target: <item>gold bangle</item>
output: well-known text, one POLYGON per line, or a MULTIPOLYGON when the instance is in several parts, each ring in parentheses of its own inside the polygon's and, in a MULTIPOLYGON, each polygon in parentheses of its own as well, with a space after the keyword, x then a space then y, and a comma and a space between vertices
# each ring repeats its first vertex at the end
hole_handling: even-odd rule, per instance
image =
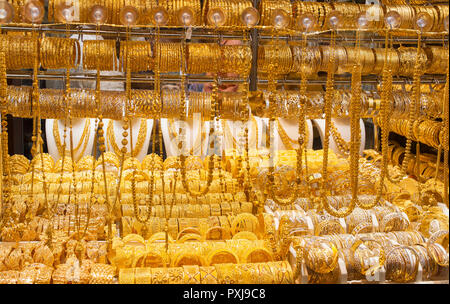
POLYGON ((137 267, 139 268, 134 268, 135 270, 135 283, 138 284, 152 284, 152 279, 151 268, 145 267, 137 267))
POLYGON ((135 284, 135 268, 124 268, 119 270, 119 284, 135 284))
POLYGON ((200 274, 201 284, 216 284, 218 283, 217 272, 216 268, 213 266, 207 266, 203 267, 203 266, 198 268, 200 268, 200 274))
POLYGON ((197 265, 184 265, 183 268, 184 273, 183 284, 201 284, 201 276, 200 267, 197 265))
POLYGON ((217 274, 217 283, 220 284, 237 284, 238 277, 239 277, 236 273, 236 264, 217 264, 213 267, 215 267, 217 274))

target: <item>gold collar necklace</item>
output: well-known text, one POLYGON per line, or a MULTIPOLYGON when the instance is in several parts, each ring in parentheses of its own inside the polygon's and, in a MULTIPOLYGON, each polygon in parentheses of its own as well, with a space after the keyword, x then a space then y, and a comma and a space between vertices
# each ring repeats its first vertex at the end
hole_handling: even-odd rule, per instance
MULTIPOLYGON (((287 150, 294 150, 292 143, 297 143, 297 140, 295 140, 291 139, 281 124, 278 118, 277 121, 277 128, 281 139, 284 146, 287 150)), ((305 131, 305 142, 308 142, 309 134, 308 128, 306 124, 305 131)))
MULTIPOLYGON (((82 146, 82 150, 80 152, 80 158, 84 153, 90 136, 89 135, 90 119, 86 119, 85 122, 84 128, 77 147, 73 148, 74 156, 78 151, 82 146)), ((58 120, 55 119, 53 123, 53 133, 58 152, 60 156, 65 152, 70 152, 71 151, 66 148, 64 152, 64 148, 60 137, 58 120)))

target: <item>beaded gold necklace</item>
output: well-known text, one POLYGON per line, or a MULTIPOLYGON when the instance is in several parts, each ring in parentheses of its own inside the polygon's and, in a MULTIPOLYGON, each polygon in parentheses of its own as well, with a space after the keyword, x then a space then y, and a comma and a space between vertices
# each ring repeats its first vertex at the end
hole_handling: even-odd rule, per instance
MULTIPOLYGON (((86 119, 85 122, 83 131, 78 144, 73 150, 74 155, 77 154, 79 149, 82 148, 80 152, 80 157, 83 156, 89 141, 90 119, 86 119)), ((60 136, 59 128, 59 124, 57 119, 55 119, 53 123, 53 133, 55 141, 59 155, 61 156, 66 152, 67 152, 65 149, 65 145, 62 144, 60 136)))
MULTIPOLYGON (((270 160, 268 174, 269 185, 268 186, 268 193, 269 197, 273 199, 277 204, 284 205, 290 203, 295 200, 295 193, 293 193, 287 201, 278 199, 275 194, 274 188, 275 186, 275 160, 274 133, 276 117, 275 102, 275 97, 277 85, 277 81, 276 77, 280 75, 277 74, 279 63, 276 59, 270 62, 268 66, 268 82, 267 89, 269 93, 269 105, 270 111, 269 126, 267 130, 266 136, 270 155, 269 160, 270 160)), ((274 33, 272 33, 272 41, 274 41, 276 47, 275 54, 278 54, 279 48, 278 34, 275 41, 273 37, 274 33)))
MULTIPOLYGON (((144 217, 141 217, 139 213, 137 202, 134 197, 133 200, 134 216, 139 222, 144 224, 142 232, 144 236, 144 238, 147 233, 147 227, 146 223, 150 220, 152 208, 154 201, 155 162, 152 162, 150 180, 147 186, 148 188, 148 197, 146 200, 146 213, 144 217)), ((156 61, 155 59, 154 75, 155 73, 154 90, 155 101, 152 105, 153 114, 157 115, 162 116, 161 96, 160 87, 160 56, 159 51, 160 34, 159 27, 157 27, 155 41, 155 49, 157 53, 155 55, 156 61)), ((156 152, 155 151, 156 129, 156 124, 154 122, 152 132, 152 153, 156 152)), ((165 208, 164 177, 164 172, 161 167, 160 171, 163 189, 163 198, 162 203, 165 208)), ((161 126, 159 126, 160 144, 160 154, 162 157, 162 141, 161 126)), ((127 64, 129 64, 129 60, 127 59, 127 64)), ((145 133, 148 131, 146 129, 145 133)), ((138 140, 139 142, 139 135, 138 140)))
MULTIPOLYGON (((270 197, 276 203, 280 205, 288 205, 293 203, 297 199, 299 190, 303 175, 302 157, 303 151, 306 147, 307 138, 306 123, 306 116, 305 112, 306 100, 305 96, 307 85, 306 73, 301 73, 300 88, 300 107, 298 115, 299 126, 298 127, 298 141, 299 147, 297 150, 297 155, 296 178, 295 183, 296 185, 289 198, 285 199, 281 199, 277 198, 274 192, 274 156, 275 158, 273 147, 272 149, 271 164, 270 162, 268 176, 269 184, 268 188, 270 197)), ((274 96, 276 88, 276 84, 270 75, 274 74, 277 69, 274 65, 270 64, 269 73, 268 91, 270 92, 269 99, 270 104, 269 104, 271 115, 269 122, 269 151, 272 145, 271 142, 274 137, 274 131, 275 121, 279 122, 275 117, 275 107, 274 96)), ((303 34, 302 47, 304 53, 307 46, 307 36, 303 34)), ((283 128, 278 122, 278 131, 283 128)), ((291 145, 287 140, 286 145, 291 145)), ((281 136, 283 141, 283 136, 281 136)))
POLYGON ((380 201, 383 195, 385 178, 388 177, 388 155, 389 145, 388 141, 389 133, 389 117, 388 119, 392 88, 392 70, 388 62, 390 54, 388 51, 390 47, 390 36, 391 34, 389 28, 386 28, 385 39, 385 57, 382 75, 382 82, 381 101, 380 112, 381 122, 380 129, 381 127, 382 163, 379 183, 376 196, 373 202, 368 204, 364 204, 360 201, 358 202, 358 206, 363 209, 370 209, 376 206, 380 201))
POLYGON ((350 116, 351 138, 349 154, 350 162, 350 178, 352 198, 350 203, 350 207, 358 205, 358 192, 359 170, 359 151, 361 143, 361 131, 359 123, 361 112, 361 78, 360 33, 359 29, 356 33, 356 41, 355 46, 358 53, 357 60, 352 68, 352 77, 351 82, 352 96, 350 102, 350 116))
MULTIPOLYGON (((254 129, 256 141, 252 146, 258 151, 259 139, 259 135, 258 124, 255 117, 251 114, 249 100, 249 88, 250 84, 249 77, 249 73, 247 72, 246 57, 245 52, 241 48, 239 59, 240 57, 238 70, 241 77, 247 76, 247 81, 243 85, 243 93, 245 104, 245 114, 242 118, 243 123, 245 117, 251 117, 254 125, 254 129)), ((249 140, 249 133, 248 124, 245 124, 244 133, 245 138, 244 147, 244 158, 246 163, 245 172, 241 172, 242 163, 242 159, 240 156, 238 161, 239 171, 239 182, 243 187, 244 192, 246 196, 247 201, 250 201, 250 193, 253 187, 250 173, 249 140)), ((249 40, 244 29, 242 34, 244 46, 249 44, 249 40)), ((259 203, 262 205, 262 202, 259 203)))
MULTIPOLYGON (((133 147, 133 152, 131 153, 132 157, 137 157, 141 151, 145 142, 147 133, 147 123, 146 119, 141 119, 140 121, 140 125, 137 139, 135 147, 133 147)), ((121 155, 121 148, 117 145, 116 140, 114 129, 114 123, 111 119, 108 123, 107 130, 108 142, 108 146, 112 150, 118 155, 121 155)))
MULTIPOLYGON (((298 140, 294 140, 290 138, 286 131, 283 127, 278 118, 276 120, 278 133, 281 139, 284 146, 287 150, 294 150, 292 144, 298 142, 298 140)), ((309 129, 305 128, 305 137, 304 141, 307 142, 308 142, 309 134, 308 130, 309 129)))
MULTIPOLYGON (((40 40, 38 36, 36 36, 36 40, 34 46, 35 47, 34 52, 33 80, 33 109, 33 117, 35 128, 35 132, 32 138, 35 144, 34 146, 35 148, 34 153, 39 152, 40 154, 41 165, 42 171, 41 170, 43 184, 43 188, 45 204, 45 217, 51 221, 52 217, 52 213, 50 209, 48 198, 48 190, 45 171, 43 154, 42 139, 41 119, 40 106, 40 97, 38 77, 39 69, 39 58, 40 40)), ((49 225, 49 226, 45 232, 48 237, 47 243, 51 246, 52 237, 53 231, 53 225, 49 225)), ((33 30, 33 36, 35 33, 33 30)), ((33 171, 35 169, 33 166, 33 171)), ((33 186, 33 179, 32 184, 33 186)))
POLYGON ((344 217, 350 214, 354 208, 353 201, 349 206, 341 208, 340 210, 335 210, 328 201, 329 190, 328 181, 328 160, 329 146, 330 130, 331 120, 332 100, 334 93, 334 84, 335 62, 335 37, 336 33, 334 29, 331 31, 330 54, 328 65, 325 98, 325 105, 324 109, 325 119, 325 131, 323 143, 323 153, 322 176, 322 183, 320 191, 321 205, 317 207, 320 211, 323 207, 330 215, 338 217, 344 217))
MULTIPOLYGON (((112 210, 116 210, 116 206, 117 200, 115 200, 111 206, 109 199, 108 185, 106 175, 105 155, 106 148, 105 144, 103 116, 98 110, 100 107, 101 89, 100 60, 100 45, 98 37, 99 37, 99 28, 100 24, 98 22, 96 25, 96 70, 96 78, 95 101, 96 106, 95 109, 98 123, 96 135, 94 138, 94 158, 95 156, 96 148, 96 144, 95 139, 98 139, 100 155, 102 167, 102 171, 104 187, 105 199, 105 203, 107 207, 108 216, 107 223, 107 242, 108 250, 111 249, 112 243, 112 210)), ((90 200, 92 204, 94 190, 95 176, 95 162, 94 160, 92 165, 91 184, 91 191, 90 200)))
POLYGON ((402 171, 406 174, 409 163, 412 157, 411 151, 414 125, 415 120, 419 116, 420 112, 420 98, 421 76, 422 72, 420 67, 421 67, 420 53, 421 49, 421 31, 418 31, 418 39, 413 76, 412 96, 409 110, 409 114, 407 134, 407 138, 405 146, 405 155, 402 164, 402 171))

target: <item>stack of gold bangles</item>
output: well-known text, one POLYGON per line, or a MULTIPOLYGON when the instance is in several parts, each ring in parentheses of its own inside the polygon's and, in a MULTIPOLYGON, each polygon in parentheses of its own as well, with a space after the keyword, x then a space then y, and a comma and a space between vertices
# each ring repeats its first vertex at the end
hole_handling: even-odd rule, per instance
MULTIPOLYGON (((414 121, 413 126, 413 136, 412 140, 421 142, 435 148, 437 148, 443 144, 443 132, 442 127, 440 122, 436 121, 425 119, 414 121)), ((408 119, 394 119, 390 124, 392 132, 405 136, 408 134, 407 129, 410 123, 408 119)))
POLYGON ((214 266, 202 266, 192 265, 180 267, 162 268, 135 268, 121 269, 119 272, 119 283, 122 284, 288 284, 293 283, 293 275, 292 270, 288 262, 282 261, 280 262, 242 264, 217 264, 214 266))
POLYGON ((154 65, 152 50, 150 42, 142 41, 122 41, 120 47, 120 54, 119 59, 120 63, 120 67, 122 71, 126 71, 127 60, 129 60, 130 64, 131 72, 142 72, 152 70, 154 65), (129 59, 127 59, 128 55, 129 59))
POLYGON ((242 231, 257 232, 261 228, 257 218, 253 215, 249 213, 239 213, 241 214, 226 216, 214 216, 198 218, 168 218, 151 218, 145 224, 138 222, 134 217, 122 217, 121 220, 123 237, 129 234, 144 234, 144 238, 148 239, 154 235, 165 230, 167 224, 169 236, 173 239, 179 239, 183 234, 185 230, 191 231, 195 240, 199 240, 203 239, 210 240, 222 240, 229 239, 233 236, 242 231))

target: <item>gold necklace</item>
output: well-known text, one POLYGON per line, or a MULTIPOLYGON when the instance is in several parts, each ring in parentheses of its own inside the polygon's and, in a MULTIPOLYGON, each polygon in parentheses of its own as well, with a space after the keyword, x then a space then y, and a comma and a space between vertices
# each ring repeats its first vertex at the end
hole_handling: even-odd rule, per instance
POLYGON ((351 146, 351 142, 348 142, 344 140, 334 124, 333 120, 331 120, 330 123, 330 130, 333 138, 339 150, 347 157, 350 155, 351 146))
MULTIPOLYGON (((224 133, 225 131, 225 135, 224 137, 227 142, 227 146, 232 146, 234 150, 234 148, 238 146, 237 145, 236 140, 232 134, 230 126, 227 124, 225 120, 222 120, 222 126, 224 133)), ((255 139, 250 142, 249 141, 249 146, 254 147, 257 149, 258 139, 258 129, 257 122, 254 116, 252 114, 251 116, 252 123, 254 134, 256 135, 252 138, 255 139)))
MULTIPOLYGON (((279 121, 278 117, 277 120, 277 126, 278 132, 284 146, 287 150, 294 150, 292 143, 298 143, 298 140, 292 140, 287 133, 279 121)), ((308 128, 305 128, 305 137, 304 142, 308 142, 309 134, 308 128)))
MULTIPOLYGON (((199 145, 201 146, 201 154, 203 154, 203 143, 205 139, 206 134, 203 130, 202 126, 202 122, 201 121, 198 129, 198 133, 195 140, 193 145, 189 152, 190 155, 193 155, 194 149, 196 147, 199 145)), ((175 124, 174 119, 169 119, 168 121, 168 125, 169 133, 171 137, 176 139, 178 145, 178 135, 179 135, 176 131, 174 125, 175 124)))
MULTIPOLYGON (((78 144, 77 147, 73 148, 74 156, 78 151, 79 150, 81 146, 82 148, 81 152, 80 150, 80 155, 81 157, 84 153, 86 148, 89 141, 89 137, 90 119, 86 119, 84 128, 78 144)), ((59 155, 63 155, 66 152, 70 153, 68 150, 64 151, 64 148, 60 137, 58 120, 55 119, 53 125, 53 133, 55 141, 55 143, 57 147, 59 155)))
MULTIPOLYGON (((146 138, 147 132, 147 122, 145 119, 141 119, 140 124, 137 140, 135 147, 133 147, 133 150, 132 157, 137 157, 142 149, 146 138)), ((114 130, 114 125, 112 120, 110 120, 107 127, 108 145, 117 155, 121 155, 121 150, 117 144, 116 141, 114 130)))

